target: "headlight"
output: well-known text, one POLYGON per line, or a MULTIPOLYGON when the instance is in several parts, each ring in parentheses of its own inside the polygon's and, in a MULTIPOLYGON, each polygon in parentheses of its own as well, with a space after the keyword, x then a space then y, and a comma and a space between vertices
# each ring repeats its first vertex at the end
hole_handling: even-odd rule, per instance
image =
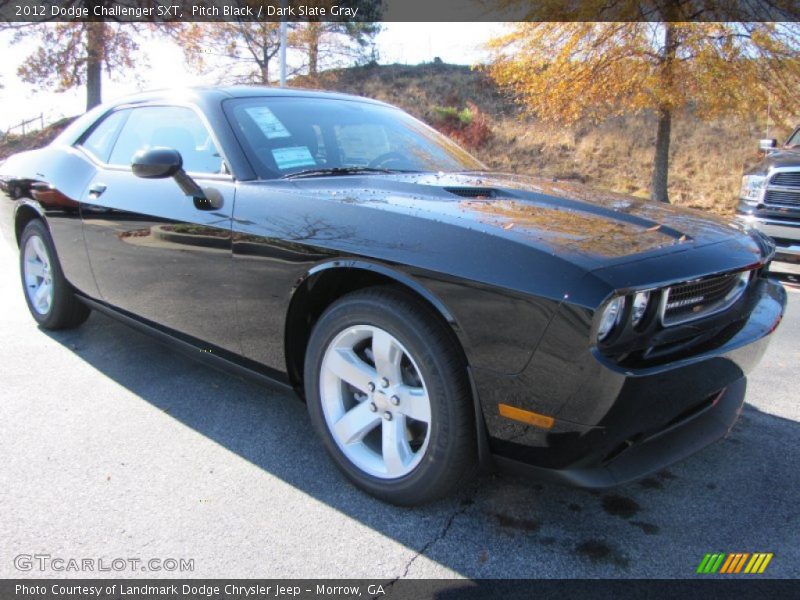
POLYGON ((643 291, 635 294, 632 302, 631 319, 631 324, 635 327, 640 323, 646 312, 650 297, 650 291, 643 291))
POLYGON ((597 335, 599 340, 603 340, 607 338, 615 327, 619 322, 623 311, 624 301, 624 297, 616 297, 609 302, 604 309, 600 319, 597 335))
POLYGON ((742 182, 740 192, 740 198, 749 204, 756 204, 761 200, 763 191, 766 186, 767 177, 763 175, 746 175, 742 178, 742 182))

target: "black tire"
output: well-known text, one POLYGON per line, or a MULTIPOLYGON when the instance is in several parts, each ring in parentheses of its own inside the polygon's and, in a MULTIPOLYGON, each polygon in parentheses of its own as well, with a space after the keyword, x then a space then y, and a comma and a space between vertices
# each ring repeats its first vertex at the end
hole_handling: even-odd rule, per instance
POLYGON ((76 295, 72 287, 65 278, 59 262, 51 236, 45 224, 40 219, 34 219, 26 225, 20 239, 20 274, 24 296, 30 312, 33 317, 42 328, 50 330, 66 329, 78 327, 89 317, 90 309, 76 295), (38 237, 42 242, 48 258, 53 289, 53 296, 49 309, 44 312, 39 312, 33 305, 26 286, 25 263, 25 250, 29 241, 34 237, 38 237))
POLYGON ((409 293, 390 287, 374 287, 348 294, 334 303, 321 315, 311 334, 305 358, 304 382, 308 409, 312 423, 337 467, 358 487, 381 500, 404 506, 418 505, 438 499, 450 493, 459 484, 463 485, 475 471, 473 467, 477 459, 473 406, 463 355, 453 334, 427 305, 409 293), (428 445, 417 465, 406 475, 393 479, 375 477, 354 464, 339 448, 326 422, 320 393, 322 364, 327 348, 340 333, 359 324, 381 328, 399 341, 413 359, 428 391, 430 418, 428 445))

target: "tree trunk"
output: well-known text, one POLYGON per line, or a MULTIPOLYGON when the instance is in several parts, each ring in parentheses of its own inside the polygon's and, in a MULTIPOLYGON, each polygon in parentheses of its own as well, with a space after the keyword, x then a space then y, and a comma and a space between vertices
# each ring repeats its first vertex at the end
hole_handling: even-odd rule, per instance
POLYGON ((669 152, 671 137, 671 110, 667 108, 663 108, 658 111, 658 122, 651 189, 651 199, 662 202, 669 203, 668 186, 669 158, 669 152))
POLYGON ((667 99, 658 109, 658 120, 654 159, 651 188, 651 199, 662 202, 669 203, 668 185, 669 159, 669 152, 671 137, 671 127, 672 109, 671 102, 674 83, 673 67, 676 56, 678 43, 676 30, 673 23, 676 7, 671 1, 666 7, 668 20, 663 23, 664 31, 664 42, 661 53, 659 66, 662 90, 667 99))
POLYGON ((309 46, 309 74, 314 77, 316 77, 318 73, 318 44, 316 40, 309 46))
POLYGON ((265 44, 262 48, 262 58, 259 63, 261 78, 261 85, 269 85, 269 62, 270 58, 268 48, 265 44))
POLYGON ((86 77, 87 101, 86 107, 87 111, 102 103, 102 68, 104 60, 104 30, 105 24, 101 21, 87 23, 87 44, 86 77))
POLYGON ((321 25, 318 23, 308 23, 308 49, 309 71, 309 76, 316 77, 318 73, 318 66, 319 48, 321 32, 321 25))

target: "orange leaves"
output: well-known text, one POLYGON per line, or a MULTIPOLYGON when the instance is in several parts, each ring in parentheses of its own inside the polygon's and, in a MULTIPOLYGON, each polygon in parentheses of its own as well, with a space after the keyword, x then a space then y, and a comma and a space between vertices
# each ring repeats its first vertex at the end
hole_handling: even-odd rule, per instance
MULTIPOLYGON (((675 18, 668 22, 638 22, 634 19, 615 22, 532 22, 516 24, 507 34, 489 44, 491 59, 487 72, 502 86, 506 87, 528 111, 541 119, 569 124, 650 110, 658 114, 652 186, 654 198, 667 201, 671 113, 689 107, 700 118, 766 113, 769 106, 773 115, 796 115, 800 76, 800 23, 677 22, 675 18)), ((552 19, 557 14, 579 21, 581 6, 596 11, 602 8, 592 0, 570 5, 552 0, 525 3, 520 0, 504 0, 508 6, 521 6, 552 19)), ((617 12, 645 5, 626 1, 602 5, 617 12)), ((678 3, 667 7, 680 10, 678 3)))
MULTIPOLYGON (((663 107, 674 109, 692 105, 701 117, 716 117, 729 114, 746 114, 765 109, 769 100, 775 108, 793 109, 800 84, 800 25, 793 23, 680 23, 630 22, 614 23, 574 22, 517 23, 507 34, 488 43, 492 56, 488 71, 497 82, 511 91, 528 110, 543 119, 571 123, 584 119, 597 120, 616 115, 663 107)), ((537 10, 558 9, 557 4, 544 0, 537 10)))
POLYGON ((96 21, 98 22, 73 22, 53 24, 37 24, 20 31, 15 38, 15 42, 28 37, 37 37, 40 46, 18 68, 17 73, 23 81, 36 85, 53 86, 58 92, 82 85, 86 82, 86 65, 90 49, 88 31, 93 28, 95 34, 92 38, 96 45, 91 48, 94 57, 99 60, 108 73, 113 74, 120 70, 132 67, 135 53, 139 47, 135 37, 135 25, 96 21))

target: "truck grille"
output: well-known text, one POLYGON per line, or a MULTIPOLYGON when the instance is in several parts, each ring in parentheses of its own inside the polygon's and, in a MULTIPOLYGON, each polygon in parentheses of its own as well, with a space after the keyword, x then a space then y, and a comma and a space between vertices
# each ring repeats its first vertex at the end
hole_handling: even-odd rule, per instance
POLYGON ((726 309, 736 302, 741 296, 745 290, 750 277, 750 271, 728 274, 672 286, 667 289, 663 297, 662 310, 662 322, 664 326, 674 325, 710 316, 726 309))
POLYGON ((764 203, 768 205, 788 207, 800 207, 800 170, 795 171, 781 171, 773 174, 769 179, 766 192, 764 199, 764 203))
POLYGON ((774 174, 770 180, 770 185, 793 187, 800 188, 800 171, 793 171, 789 172, 781 172, 774 174))
POLYGON ((768 189, 765 198, 765 204, 795 207, 800 206, 800 188, 797 192, 789 191, 783 191, 768 189))

